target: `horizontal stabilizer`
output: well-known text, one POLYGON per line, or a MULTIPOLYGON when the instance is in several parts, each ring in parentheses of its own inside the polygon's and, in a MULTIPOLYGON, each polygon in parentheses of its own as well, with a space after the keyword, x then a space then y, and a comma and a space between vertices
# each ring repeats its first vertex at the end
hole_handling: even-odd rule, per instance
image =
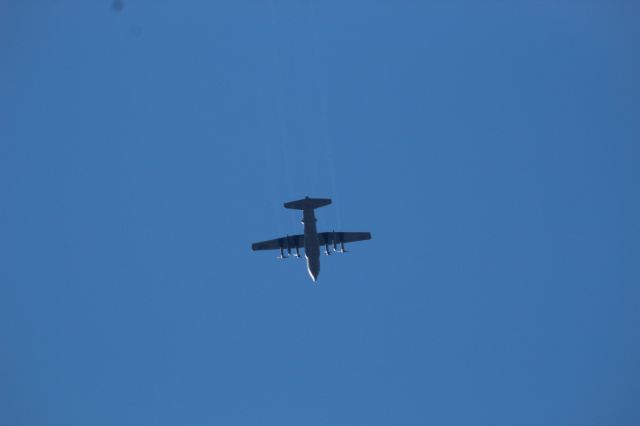
POLYGON ((299 200, 288 202, 284 204, 284 207, 289 209, 306 210, 312 210, 324 206, 331 204, 331 199, 316 198, 312 198, 306 197, 306 198, 299 200))

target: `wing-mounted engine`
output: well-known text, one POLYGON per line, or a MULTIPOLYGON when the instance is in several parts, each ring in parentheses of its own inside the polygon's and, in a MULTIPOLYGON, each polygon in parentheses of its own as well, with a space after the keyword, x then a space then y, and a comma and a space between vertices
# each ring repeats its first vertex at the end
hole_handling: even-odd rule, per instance
POLYGON ((290 249, 288 249, 288 255, 285 255, 284 250, 284 246, 281 246, 280 249, 280 255, 276 258, 279 259, 284 259, 288 258, 291 252, 290 253, 290 249))
POLYGON ((333 230, 334 238, 333 243, 334 251, 338 251, 340 253, 344 253, 349 252, 345 249, 344 240, 344 233, 337 233, 333 230), (339 251, 337 248, 337 244, 339 241, 340 247, 339 251))
POLYGON ((279 259, 286 259, 292 255, 292 248, 295 248, 295 252, 293 255, 294 257, 299 258, 301 257, 299 249, 299 236, 290 236, 288 235, 284 238, 280 238, 280 256, 276 257, 279 259), (283 253, 286 247, 287 254, 283 253))
POLYGON ((295 249, 295 253, 292 255, 297 258, 301 258, 301 255, 299 249, 300 248, 297 241, 296 240, 295 249))
POLYGON ((344 239, 343 235, 344 233, 332 231, 333 232, 321 233, 321 239, 325 246, 324 255, 330 255, 329 245, 331 245, 333 252, 343 253, 347 252, 344 245, 344 239), (338 250, 338 243, 341 246, 338 250))
POLYGON ((343 253, 349 252, 345 247, 345 243, 367 240, 371 239, 371 234, 367 232, 339 232, 334 231, 330 232, 318 233, 320 244, 325 246, 325 250, 324 254, 326 255, 330 254, 329 245, 331 245, 334 252, 343 253))
POLYGON ((329 256, 327 255, 331 255, 331 252, 329 250, 329 242, 327 241, 325 241, 325 252, 324 250, 323 254, 329 256))
POLYGON ((344 245, 344 233, 332 231, 333 232, 322 233, 327 236, 324 239, 325 250, 324 255, 330 255, 329 246, 330 244, 332 247, 332 252, 345 253, 347 252, 344 245), (338 250, 338 243, 341 246, 338 250))
POLYGON ((304 246, 304 235, 286 235, 288 236, 260 242, 252 244, 252 250, 280 250, 280 255, 276 258, 281 259, 285 259, 292 255, 297 258, 301 258, 300 248, 304 246), (295 253, 292 253, 292 249, 295 249, 295 253))

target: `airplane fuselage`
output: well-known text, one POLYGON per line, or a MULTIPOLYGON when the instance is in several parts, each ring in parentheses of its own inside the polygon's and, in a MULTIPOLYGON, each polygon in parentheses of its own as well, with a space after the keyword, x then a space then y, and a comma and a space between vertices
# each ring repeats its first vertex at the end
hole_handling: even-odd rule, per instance
POLYGON ((304 209, 303 212, 304 238, 304 244, 305 256, 307 263, 307 269, 313 281, 316 281, 320 271, 320 252, 319 241, 317 232, 315 215, 313 209, 304 209))

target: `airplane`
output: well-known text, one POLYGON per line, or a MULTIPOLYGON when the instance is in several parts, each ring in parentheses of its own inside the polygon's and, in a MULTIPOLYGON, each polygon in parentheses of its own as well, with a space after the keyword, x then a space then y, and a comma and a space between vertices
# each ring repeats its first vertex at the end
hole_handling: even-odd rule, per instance
POLYGON ((300 258, 300 248, 304 248, 307 269, 314 283, 316 282, 320 271, 320 246, 325 246, 324 255, 330 255, 329 246, 332 245, 334 251, 345 253, 345 243, 367 240, 371 239, 371 234, 367 232, 325 232, 317 233, 314 209, 331 204, 331 199, 325 198, 309 198, 308 196, 303 199, 284 203, 284 207, 288 209, 302 210, 303 214, 302 224, 304 225, 304 235, 288 235, 283 237, 252 244, 252 251, 280 249, 280 255, 277 259, 287 259, 292 253, 292 248, 296 248, 294 257, 300 258), (285 248, 288 255, 285 255, 285 248))

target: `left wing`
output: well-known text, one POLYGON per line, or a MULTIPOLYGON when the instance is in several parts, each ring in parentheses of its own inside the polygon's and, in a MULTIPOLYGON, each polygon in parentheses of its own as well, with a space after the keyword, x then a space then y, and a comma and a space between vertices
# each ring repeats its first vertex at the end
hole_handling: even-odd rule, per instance
POLYGON ((262 250, 283 249, 304 248, 304 235, 292 235, 288 236, 265 241, 259 242, 252 244, 252 250, 262 250))
POLYGON ((370 240, 372 235, 368 232, 323 232, 318 234, 319 240, 320 245, 332 244, 343 243, 341 244, 366 240, 370 240))

